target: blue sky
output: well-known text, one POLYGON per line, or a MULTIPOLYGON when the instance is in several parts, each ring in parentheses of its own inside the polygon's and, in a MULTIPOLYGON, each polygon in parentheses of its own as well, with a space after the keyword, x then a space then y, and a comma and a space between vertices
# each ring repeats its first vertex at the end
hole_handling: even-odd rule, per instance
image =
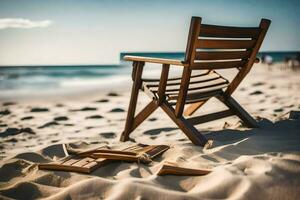
POLYGON ((285 51, 290 50, 300 50, 300 20, 298 12, 300 1, 258 0, 200 0, 196 1, 188 0, 180 1, 176 0, 162 1, 146 1, 138 0, 134 1, 124 0, 84 0, 80 1, 72 0, 53 0, 49 1, 33 0, 20 1, 12 0, 0 0, 0 65, 32 65, 79 64, 99 64, 118 63, 120 51, 184 51, 186 43, 188 29, 191 16, 201 16, 203 23, 208 23, 237 26, 257 26, 261 18, 270 18, 272 22, 268 35, 261 50, 285 51))

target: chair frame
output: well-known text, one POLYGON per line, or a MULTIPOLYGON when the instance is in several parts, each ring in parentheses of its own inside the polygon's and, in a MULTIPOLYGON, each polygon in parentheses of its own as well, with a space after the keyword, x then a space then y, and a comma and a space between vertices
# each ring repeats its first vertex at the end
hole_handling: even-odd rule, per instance
MULTIPOLYGON (((133 83, 125 127, 120 139, 121 141, 125 141, 129 140, 129 134, 133 131, 159 107, 168 115, 195 145, 205 146, 209 140, 197 130, 194 125, 226 117, 233 115, 237 115, 248 127, 253 128, 258 127, 257 123, 235 100, 232 96, 232 94, 251 69, 254 63, 260 62, 256 56, 265 36, 271 21, 266 19, 261 20, 259 27, 255 28, 244 28, 221 26, 209 25, 201 24, 201 17, 192 17, 190 27, 186 51, 186 55, 184 61, 178 60, 154 58, 135 56, 125 56, 124 59, 133 62, 132 78, 133 83), (193 103, 184 110, 187 97, 192 70, 206 69, 210 70, 233 67, 222 63, 211 63, 212 67, 207 67, 198 63, 194 62, 196 57, 196 50, 200 43, 199 35, 208 35, 213 34, 227 37, 240 38, 246 34, 252 34, 251 31, 257 33, 255 40, 251 40, 244 42, 240 42, 244 45, 253 44, 253 48, 249 52, 249 57, 245 60, 238 61, 244 66, 236 66, 240 70, 235 77, 224 91, 214 96, 226 105, 229 109, 224 111, 208 114, 201 116, 192 117, 188 119, 184 116, 191 116, 197 110, 206 103, 209 99, 193 103), (142 75, 145 63, 157 63, 162 65, 162 69, 157 94, 159 98, 152 98, 151 102, 135 116, 136 107, 138 98, 139 91, 142 87, 143 80, 142 75), (182 75, 179 92, 175 108, 166 100, 166 90, 170 66, 172 65, 183 67, 182 75), (220 31, 214 31, 214 28, 218 29, 220 31)), ((222 43, 222 41, 209 41, 210 44, 203 42, 202 45, 207 45, 213 48, 218 43, 222 43)), ((224 45, 231 48, 230 44, 223 41, 224 45)), ((238 48, 240 44, 234 45, 238 48)), ((248 49, 246 49, 245 54, 248 53, 248 49)))

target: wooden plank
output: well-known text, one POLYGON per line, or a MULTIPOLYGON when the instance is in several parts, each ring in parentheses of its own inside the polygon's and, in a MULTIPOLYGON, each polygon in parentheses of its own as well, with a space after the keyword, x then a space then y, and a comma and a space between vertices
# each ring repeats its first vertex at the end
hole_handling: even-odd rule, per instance
MULTIPOLYGON (((40 163, 38 166, 39 169, 52 170, 66 171, 70 172, 71 171, 73 172, 88 173, 92 172, 95 169, 101 166, 108 164, 111 160, 100 158, 94 158, 89 156, 83 157, 79 157, 86 154, 88 153, 86 152, 92 152, 90 151, 85 151, 83 152, 82 152, 77 155, 71 155, 64 158, 59 161, 48 163, 40 163)), ((143 151, 144 148, 148 146, 149 145, 138 144, 122 149, 126 152, 127 151, 137 151, 135 152, 143 151)), ((113 150, 111 150, 106 149, 108 152, 113 150)), ((103 149, 97 149, 103 151, 105 150, 103 149)), ((119 152, 115 150, 114 149, 113 151, 119 152)))
POLYGON ((87 164, 93 161, 94 161, 94 159, 89 157, 85 157, 87 158, 82 159, 79 161, 71 165, 73 166, 82 167, 87 164))
MULTIPOLYGON (((212 92, 216 91, 220 91, 222 89, 227 87, 227 84, 224 84, 220 85, 214 86, 206 88, 205 88, 194 90, 189 91, 186 97, 187 100, 193 99, 193 96, 197 96, 203 94, 212 92)), ((180 98, 178 92, 166 92, 167 96, 168 94, 168 99, 171 100, 180 98)))
POLYGON ((246 66, 240 70, 236 77, 234 78, 230 84, 225 92, 225 94, 226 96, 230 96, 236 89, 241 82, 245 77, 251 69, 256 59, 256 56, 263 41, 268 29, 271 22, 271 21, 266 19, 262 19, 260 23, 260 27, 261 31, 257 39, 257 41, 252 51, 252 53, 246 66))
POLYGON ((103 158, 111 160, 125 161, 138 162, 147 163, 151 162, 153 158, 161 154, 170 148, 168 145, 150 145, 141 149, 134 155, 130 154, 126 155, 127 154, 113 153, 95 153, 94 156, 99 158, 103 158))
POLYGON ((191 69, 220 69, 237 68, 241 68, 245 66, 248 62, 249 61, 228 61, 226 62, 204 62, 194 63, 191 65, 191 69))
POLYGON ((195 60, 217 60, 234 59, 247 59, 250 57, 251 53, 250 49, 245 51, 204 51, 196 52, 195 56, 195 60))
POLYGON ((249 49, 253 48, 256 42, 256 40, 223 40, 205 39, 198 39, 200 40, 196 40, 196 44, 195 44, 197 49, 249 49))
MULTIPOLYGON (((197 93, 189 95, 188 95, 185 103, 188 104, 196 103, 197 102, 207 100, 211 98, 211 97, 215 97, 220 95, 224 92, 221 90, 215 90, 217 91, 213 91, 204 93, 197 93)), ((174 100, 176 101, 177 97, 175 96, 173 96, 169 98, 168 100, 172 105, 174 100)))
MULTIPOLYGON (((208 70, 204 70, 200 72, 195 73, 197 74, 192 74, 191 77, 192 78, 204 76, 208 74, 209 74, 210 71, 208 70)), ((142 80, 145 82, 157 82, 157 86, 158 84, 160 80, 161 79, 152 79, 154 78, 149 79, 143 78, 142 80)), ((178 80, 180 81, 182 77, 180 76, 178 77, 168 78, 168 82, 174 81, 178 81, 178 80)))
POLYGON ((173 164, 165 163, 167 164, 163 164, 163 165, 159 170, 157 173, 157 175, 161 176, 164 175, 169 175, 186 176, 200 176, 210 174, 208 173, 212 172, 212 171, 208 169, 197 169, 182 167, 177 166, 173 164))
POLYGON ((72 165, 77 162, 80 161, 80 158, 72 158, 70 159, 65 162, 64 162, 60 164, 67 165, 72 165))
MULTIPOLYGON (((190 80, 190 84, 205 82, 218 79, 220 78, 220 75, 219 75, 215 73, 210 73, 212 74, 208 74, 204 76, 198 77, 193 77, 191 76, 190 80)), ((181 83, 181 79, 177 80, 168 80, 167 82, 167 86, 178 85, 182 84, 181 83)), ((159 82, 145 82, 145 83, 149 88, 152 87, 157 87, 159 86, 159 82)))
POLYGON ((129 139, 129 135, 132 129, 133 122, 138 98, 138 93, 142 83, 142 78, 141 80, 144 64, 144 62, 140 62, 136 63, 134 61, 133 65, 137 65, 136 68, 136 73, 135 75, 133 84, 131 94, 127 116, 124 130, 121 136, 120 140, 123 141, 123 142, 128 140, 129 139))
POLYGON ((240 27, 224 26, 214 25, 202 24, 201 26, 201 30, 199 36, 202 37, 218 37, 223 38, 221 37, 228 38, 257 38, 260 32, 260 28, 256 27, 240 27))
POLYGON ((173 121, 173 122, 177 124, 177 125, 186 135, 192 142, 192 143, 196 145, 205 146, 205 144, 209 141, 182 116, 178 117, 175 115, 175 111, 171 105, 166 101, 164 101, 161 105, 161 107, 166 113, 173 121))
POLYGON ((184 66, 187 64, 184 61, 172 59, 155 58, 151 57, 132 56, 124 56, 124 58, 123 59, 127 61, 144 62, 151 63, 164 64, 180 66, 184 66))
MULTIPOLYGON (((220 78, 219 79, 211 80, 205 82, 195 83, 190 83, 189 86, 188 90, 191 91, 191 90, 202 89, 211 87, 221 85, 229 83, 227 82, 229 81, 220 78)), ((166 87, 165 91, 169 94, 171 94, 167 92, 178 92, 180 88, 180 85, 171 85, 166 87)), ((158 92, 158 87, 150 87, 150 90, 154 92, 158 92)))
POLYGON ((227 117, 234 115, 234 114, 235 113, 230 110, 225 110, 223 111, 212 113, 205 115, 194 117, 187 119, 190 123, 194 125, 204 123, 211 121, 216 120, 227 117))

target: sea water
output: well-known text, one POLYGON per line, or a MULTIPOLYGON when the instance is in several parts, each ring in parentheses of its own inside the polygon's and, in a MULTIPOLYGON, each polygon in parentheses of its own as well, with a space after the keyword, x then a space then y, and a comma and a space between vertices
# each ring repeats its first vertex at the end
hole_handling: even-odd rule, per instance
MULTIPOLYGON (((184 53, 180 52, 165 52, 147 53, 125 52, 120 54, 120 63, 115 65, 73 65, 65 66, 67 65, 45 66, 0 66, 0 101, 2 96, 8 95, 13 96, 13 95, 18 96, 19 94, 28 95, 35 93, 55 93, 72 91, 77 92, 75 91, 85 90, 93 88, 105 88, 109 87, 113 88, 117 83, 122 84, 122 82, 130 80, 131 68, 131 63, 122 60, 123 56, 127 55, 146 56, 162 58, 179 59, 184 59, 184 53)), ((268 55, 272 57, 274 62, 283 62, 288 58, 294 59, 299 56, 299 52, 265 52, 259 53, 258 57, 264 55, 268 55)), ((160 68, 151 67, 144 70, 148 73, 158 74, 160 68)))

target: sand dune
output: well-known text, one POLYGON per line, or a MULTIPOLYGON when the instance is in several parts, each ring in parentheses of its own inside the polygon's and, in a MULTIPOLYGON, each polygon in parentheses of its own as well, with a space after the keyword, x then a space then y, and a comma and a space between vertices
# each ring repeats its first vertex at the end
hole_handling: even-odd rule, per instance
MULTIPOLYGON (((133 140, 123 143, 118 141, 124 125, 129 97, 129 91, 115 91, 102 95, 92 95, 62 101, 58 100, 22 100, 6 102, 2 102, 0 124, 0 149, 1 153, 0 184, 0 198, 27 199, 41 198, 54 199, 188 199, 298 199, 300 195, 300 122, 296 112, 290 116, 290 111, 300 110, 300 84, 299 73, 277 71, 267 72, 262 66, 257 65, 244 82, 235 95, 236 99, 252 114, 259 120, 260 129, 248 129, 235 117, 226 118, 218 121, 202 124, 197 127, 209 138, 215 140, 211 149, 205 149, 193 145, 162 111, 157 111, 131 135, 133 140), (41 170, 37 170, 37 163, 45 163, 57 160, 65 156, 62 144, 67 144, 74 150, 83 150, 108 145, 114 149, 120 149, 135 142, 154 144, 171 144, 171 149, 158 157, 149 165, 121 162, 114 162, 99 168, 89 175, 77 173, 41 170), (202 168, 213 169, 209 175, 195 177, 189 176, 156 176, 157 172, 165 161, 174 162, 183 167, 202 168)), ((212 100, 200 112, 204 113, 221 108, 220 104, 212 100)), ((148 100, 143 94, 139 100, 139 110, 148 100)))

